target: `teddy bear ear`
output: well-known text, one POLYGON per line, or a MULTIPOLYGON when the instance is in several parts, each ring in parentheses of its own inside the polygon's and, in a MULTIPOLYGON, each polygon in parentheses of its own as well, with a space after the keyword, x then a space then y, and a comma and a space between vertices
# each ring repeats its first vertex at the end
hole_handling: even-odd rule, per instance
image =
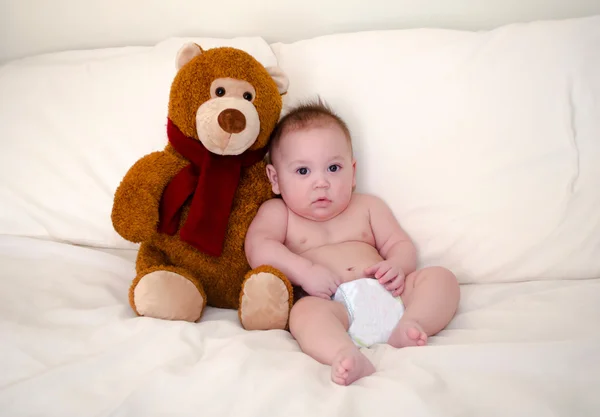
POLYGON ((265 68, 276 83, 280 96, 286 93, 288 89, 289 85, 289 79, 280 67, 276 66, 270 66, 265 68))
POLYGON ((181 69, 183 66, 189 62, 195 57, 199 55, 204 52, 201 47, 197 43, 189 42, 182 46, 178 52, 176 58, 176 66, 177 70, 181 69))

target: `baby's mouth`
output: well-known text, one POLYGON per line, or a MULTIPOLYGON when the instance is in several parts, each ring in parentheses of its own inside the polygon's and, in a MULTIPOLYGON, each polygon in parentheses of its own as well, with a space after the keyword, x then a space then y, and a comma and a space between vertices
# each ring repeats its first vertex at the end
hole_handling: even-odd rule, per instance
POLYGON ((322 204, 330 203, 332 201, 325 197, 321 197, 313 201, 313 203, 322 204))

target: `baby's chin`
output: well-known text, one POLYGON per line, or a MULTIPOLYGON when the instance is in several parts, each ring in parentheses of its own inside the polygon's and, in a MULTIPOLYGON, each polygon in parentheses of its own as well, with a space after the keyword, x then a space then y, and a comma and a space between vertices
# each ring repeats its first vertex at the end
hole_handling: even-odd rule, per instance
POLYGON ((322 222, 330 220, 342 213, 346 207, 337 207, 333 205, 325 208, 321 207, 314 207, 310 206, 307 208, 300 208, 298 209, 290 208, 293 212, 299 216, 312 221, 322 222))

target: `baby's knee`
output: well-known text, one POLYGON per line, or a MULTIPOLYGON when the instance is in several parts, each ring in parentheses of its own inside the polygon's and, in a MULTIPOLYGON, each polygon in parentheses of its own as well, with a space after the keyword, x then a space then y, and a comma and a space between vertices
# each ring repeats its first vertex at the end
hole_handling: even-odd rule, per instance
POLYGON ((456 276, 453 272, 448 269, 444 267, 438 266, 426 268, 423 271, 427 270, 427 276, 436 281, 437 285, 445 287, 448 295, 452 295, 454 292, 458 297, 459 293, 459 284, 456 276))
POLYGON ((433 275, 437 277, 437 279, 446 281, 451 284, 455 284, 458 285, 458 281, 457 278, 453 272, 448 269, 444 267, 438 266, 433 266, 435 267, 430 267, 431 273, 433 275))
POLYGON ((312 296, 308 296, 302 298, 294 304, 290 313, 289 324, 290 331, 293 336, 308 326, 320 325, 325 321, 335 320, 341 322, 344 327, 348 328, 348 319, 346 309, 341 303, 318 297, 312 296))
POLYGON ((411 277, 415 280, 415 285, 418 285, 419 281, 428 280, 433 280, 437 282, 441 285, 444 285, 458 288, 458 281, 454 273, 448 269, 444 267, 438 266, 433 266, 431 267, 427 267, 420 270, 413 274, 415 276, 411 277))
POLYGON ((452 282, 456 282, 457 284, 457 279, 454 273, 448 269, 444 267, 438 266, 432 266, 434 267, 424 268, 429 271, 429 273, 435 276, 439 279, 446 280, 452 282))
POLYGON ((290 319, 293 317, 297 316, 302 315, 302 312, 307 310, 308 308, 309 310, 312 305, 314 305, 315 301, 312 296, 305 296, 299 300, 294 303, 290 312, 290 319))
POLYGON ((292 335, 296 332, 298 328, 302 326, 313 312, 318 308, 319 301, 318 297, 306 296, 296 302, 293 306, 290 312, 289 323, 290 333, 291 331, 292 335))

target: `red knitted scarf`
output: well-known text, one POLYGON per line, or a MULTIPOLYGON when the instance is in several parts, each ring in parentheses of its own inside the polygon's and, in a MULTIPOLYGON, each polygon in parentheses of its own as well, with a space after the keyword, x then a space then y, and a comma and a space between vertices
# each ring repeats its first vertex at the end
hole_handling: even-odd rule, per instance
POLYGON ((180 231, 180 238, 202 252, 215 257, 220 256, 222 252, 233 200, 240 178, 241 168, 250 166, 260 161, 266 153, 266 147, 255 151, 247 151, 240 155, 223 156, 215 154, 206 149, 200 141, 186 136, 168 118, 167 129, 168 139, 173 148, 191 163, 180 170, 168 184, 162 196, 160 207, 158 232, 174 235, 179 227, 182 209, 188 198, 192 196, 190 209, 186 220, 180 231))

